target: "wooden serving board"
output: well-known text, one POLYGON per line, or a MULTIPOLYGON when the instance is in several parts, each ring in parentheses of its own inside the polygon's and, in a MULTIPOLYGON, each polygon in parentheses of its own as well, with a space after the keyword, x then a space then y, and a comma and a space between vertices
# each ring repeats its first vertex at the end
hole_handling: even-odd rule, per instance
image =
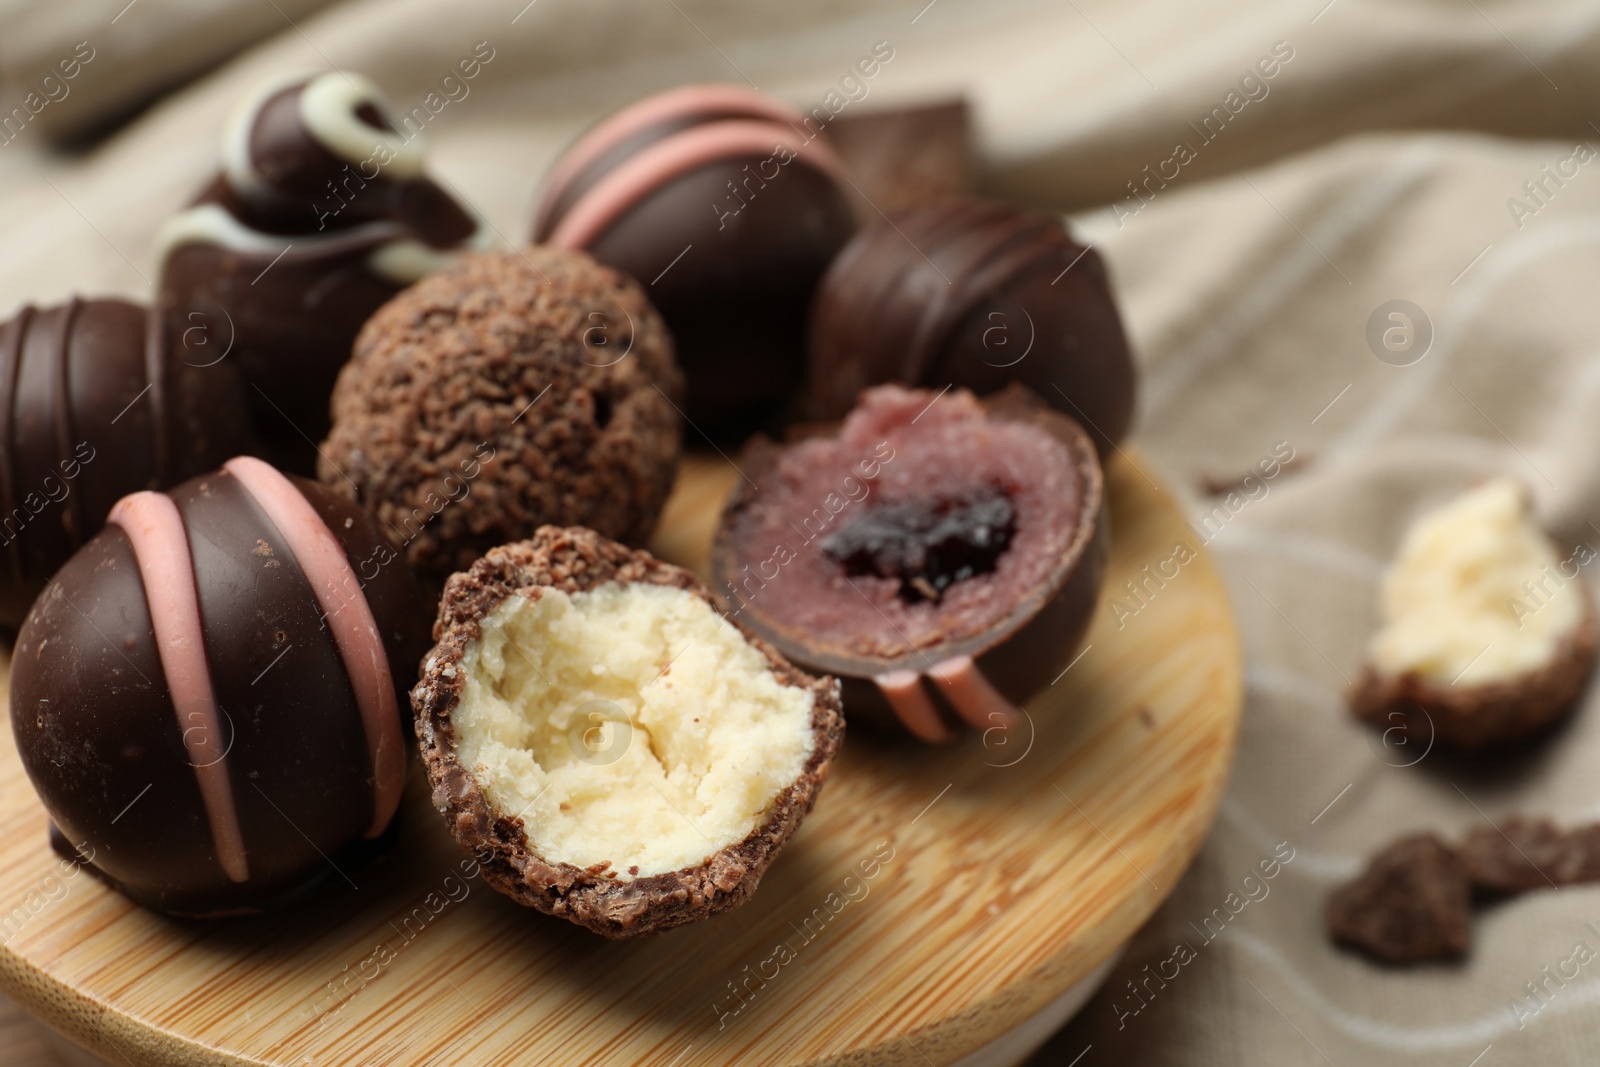
MULTIPOLYGON (((637 943, 613 943, 516 905, 462 871, 463 855, 429 805, 420 772, 409 785, 401 837, 391 854, 305 905, 275 916, 204 923, 171 920, 133 905, 81 872, 66 878, 46 843, 46 817, 22 772, 8 728, 0 744, 0 988, 49 1025, 113 1063, 177 1065, 488 1064, 949 1064, 1010 1030, 1089 974, 1129 939, 1176 883, 1208 831, 1228 773, 1240 712, 1240 652, 1226 593, 1210 558, 1200 551, 1133 616, 1111 611, 1110 593, 1195 539, 1175 502, 1128 456, 1110 465, 1113 549, 1107 588, 1081 658, 1028 708, 1030 725, 933 748, 854 730, 815 811, 742 909, 637 943)), ((654 548, 663 556, 702 569, 720 501, 737 474, 720 459, 687 459, 654 548)))

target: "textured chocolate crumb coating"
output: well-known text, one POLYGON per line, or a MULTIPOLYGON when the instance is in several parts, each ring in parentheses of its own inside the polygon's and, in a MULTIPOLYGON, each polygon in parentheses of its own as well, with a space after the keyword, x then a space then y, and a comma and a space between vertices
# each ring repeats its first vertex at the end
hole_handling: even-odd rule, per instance
POLYGON ((1424 745, 1436 742, 1471 752, 1529 739, 1551 728, 1572 711, 1592 671, 1600 645, 1600 626, 1591 594, 1586 587, 1577 587, 1584 602, 1584 614, 1575 631, 1562 641, 1551 662, 1518 678, 1477 685, 1443 685, 1412 675, 1393 676, 1381 673, 1369 664, 1351 688, 1348 699, 1352 715, 1386 729, 1401 729, 1409 740, 1424 745))
POLYGON ((1381 962, 1401 964, 1464 957, 1470 945, 1471 892, 1466 870, 1458 853, 1434 835, 1425 833, 1401 839, 1382 850, 1356 880, 1336 890, 1328 901, 1326 920, 1330 937, 1381 962))
POLYGON ((1018 381, 1086 428, 1103 458, 1127 433, 1134 414, 1136 371, 1105 266, 1095 249, 1076 242, 1058 217, 989 201, 958 199, 900 214, 862 229, 839 253, 820 282, 809 319, 808 360, 812 414, 821 419, 839 418, 853 407, 862 388, 891 381, 937 389, 952 385, 983 395, 1018 381))
POLYGON ((530 536, 541 524, 584 525, 624 542, 640 543, 649 535, 672 484, 681 437, 677 403, 683 386, 666 328, 637 283, 577 252, 532 247, 520 252, 471 254, 396 297, 369 320, 333 393, 334 425, 319 462, 319 475, 331 488, 371 509, 419 572, 440 582, 496 545, 530 536))
POLYGON ((625 882, 610 878, 603 867, 580 869, 567 863, 549 863, 530 846, 520 818, 495 810, 472 772, 458 761, 452 716, 467 683, 462 663, 469 645, 481 637, 483 620, 510 596, 539 597, 546 587, 574 594, 608 583, 648 583, 684 589, 713 604, 703 586, 690 572, 603 538, 589 529, 545 526, 526 542, 498 547, 448 582, 433 631, 437 641, 410 696, 435 807, 445 816, 458 843, 481 859, 485 880, 514 900, 611 938, 629 938, 696 921, 739 905, 753 892, 766 868, 812 807, 842 741, 844 728, 837 680, 804 674, 735 620, 729 620, 766 659, 781 684, 811 691, 814 748, 798 779, 778 795, 765 822, 737 844, 719 850, 701 864, 625 882))

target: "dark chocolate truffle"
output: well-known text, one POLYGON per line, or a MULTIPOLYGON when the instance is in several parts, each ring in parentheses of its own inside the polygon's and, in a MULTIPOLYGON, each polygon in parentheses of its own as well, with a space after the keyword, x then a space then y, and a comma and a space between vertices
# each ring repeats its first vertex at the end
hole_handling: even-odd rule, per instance
POLYGON ((382 303, 465 248, 490 246, 494 232, 423 174, 422 130, 407 116, 397 116, 375 85, 361 76, 340 72, 265 84, 236 111, 224 133, 222 170, 187 209, 169 221, 158 238, 160 303, 174 323, 207 329, 219 348, 228 345, 245 378, 259 436, 279 464, 308 475, 315 464, 313 444, 328 431, 328 394, 362 324, 382 303))
POLYGON ((128 492, 165 487, 213 467, 249 446, 243 395, 233 367, 215 360, 204 344, 164 325, 159 314, 119 299, 74 300, 49 308, 24 307, 0 327, 0 507, 0 542, 5 548, 4 578, 0 582, 0 626, 14 631, 48 578, 102 526, 113 503, 128 492))
POLYGON ((117 502, 105 527, 64 566, 23 623, 12 662, 10 716, 22 762, 59 832, 58 843, 88 860, 91 869, 139 903, 181 915, 215 915, 263 909, 349 875, 349 865, 382 836, 397 810, 405 779, 404 693, 427 641, 427 614, 407 567, 367 515, 316 483, 286 476, 258 459, 238 458, 165 494, 140 491, 117 502))
POLYGON ((323 449, 319 474, 332 489, 366 506, 400 542, 413 565, 439 582, 497 544, 529 536, 544 523, 587 525, 608 536, 638 544, 648 537, 672 484, 681 435, 676 404, 683 386, 665 327, 638 284, 578 252, 536 247, 519 253, 474 253, 395 298, 367 323, 334 393, 335 425, 323 449))
POLYGON ((1464 957, 1470 946, 1471 894, 1466 872, 1459 855, 1436 836, 1425 832, 1396 841, 1375 856, 1361 876, 1332 893, 1327 906, 1327 925, 1331 938, 1383 963, 1400 964, 1464 957))
POLYGON ((939 393, 884 386, 868 391, 835 436, 810 438, 782 448, 758 438, 738 462, 743 473, 721 517, 712 555, 713 587, 733 615, 803 669, 842 677, 846 714, 938 741, 958 722, 984 729, 1001 723, 1067 666, 1092 612, 1104 574, 1108 540, 1102 473, 1091 440, 1078 425, 1016 386, 982 402, 966 391, 939 393))
POLYGON ((862 388, 891 381, 937 389, 950 385, 984 395, 1016 380, 1085 426, 1103 456, 1128 432, 1134 410, 1135 370, 1104 264, 1093 249, 1076 243, 1059 218, 998 203, 960 199, 898 215, 862 230, 835 260, 820 284, 810 321, 809 374, 814 416, 838 419, 853 406, 862 388))
POLYGON ((742 903, 815 802, 844 734, 837 680, 807 676, 737 622, 723 619, 694 575, 580 528, 543 527, 532 540, 495 549, 448 583, 435 628, 438 639, 411 697, 435 803, 461 845, 480 859, 485 880, 513 899, 611 938, 628 938, 702 919, 742 903))
POLYGON ((842 186, 842 168, 814 122, 762 93, 727 85, 693 85, 655 95, 618 112, 586 133, 557 161, 547 178, 534 225, 534 241, 579 249, 643 282, 673 333, 687 380, 687 417, 698 431, 724 440, 759 425, 781 407, 802 382, 804 320, 819 277, 856 227, 842 186))

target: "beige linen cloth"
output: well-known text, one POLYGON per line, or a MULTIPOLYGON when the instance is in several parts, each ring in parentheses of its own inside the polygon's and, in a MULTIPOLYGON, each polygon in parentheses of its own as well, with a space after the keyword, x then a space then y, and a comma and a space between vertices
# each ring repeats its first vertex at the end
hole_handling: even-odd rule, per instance
POLYGON ((1039 1062, 1236 1065, 1282 1063, 1480 1065, 1593 1062, 1600 1053, 1600 963, 1548 982, 1580 942, 1600 953, 1600 888, 1547 889, 1481 912, 1472 957, 1462 966, 1386 971, 1328 946, 1320 922, 1325 895, 1393 835, 1422 826, 1457 834, 1512 809, 1548 813, 1564 821, 1600 818, 1600 700, 1538 747, 1474 760, 1388 748, 1344 714, 1341 697, 1374 623, 1377 578, 1409 519, 1478 479, 1503 472, 1524 481, 1561 545, 1600 544, 1600 162, 1587 144, 1600 145, 1600 6, 1526 0, 1189 0, 992 0, 756 2, 749 0, 511 0, 504 3, 348 2, 329 7, 258 0, 206 5, 209 39, 186 4, 44 4, 0 2, 0 74, 6 110, 83 41, 96 51, 67 94, 0 148, 0 304, 59 299, 72 291, 150 297, 152 235, 214 166, 217 131, 233 101, 260 78, 289 68, 361 70, 409 111, 481 40, 495 57, 427 126, 433 171, 514 240, 526 234, 538 176, 566 139, 592 118, 645 92, 690 80, 747 82, 812 107, 881 39, 895 52, 853 109, 966 92, 974 103, 988 190, 1066 211, 1108 258, 1144 374, 1136 446, 1198 518, 1216 504, 1201 483, 1238 476, 1284 447, 1304 462, 1260 485, 1211 529, 1245 641, 1248 694, 1239 752, 1220 817, 1202 853, 1104 988, 1039 1062), (147 93, 238 48, 242 22, 269 36, 86 149, 52 150, 50 136, 95 128, 147 93), (1370 317, 1393 299, 1413 303, 1414 348, 1379 360, 1368 340, 1370 317), (1293 854, 1270 883, 1244 883, 1263 859, 1293 854), (30 11, 30 33, 2 35, 30 11))

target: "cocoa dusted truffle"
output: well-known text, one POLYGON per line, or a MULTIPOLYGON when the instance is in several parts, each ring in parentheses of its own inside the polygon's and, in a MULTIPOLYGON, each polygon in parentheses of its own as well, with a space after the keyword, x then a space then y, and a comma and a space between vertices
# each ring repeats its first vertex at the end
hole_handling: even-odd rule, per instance
POLYGON ((427 615, 407 567, 367 515, 316 483, 286 476, 258 459, 238 458, 165 494, 139 491, 115 504, 105 529, 73 556, 32 609, 19 634, 11 672, 10 719, 23 765, 55 825, 54 843, 136 901, 178 915, 212 915, 261 910, 349 876, 351 864, 376 848, 398 809, 405 778, 404 695, 426 642, 427 615))
POLYGON ((367 507, 403 546, 411 563, 440 582, 496 545, 527 536, 544 523, 587 525, 606 536, 638 544, 648 537, 673 482, 681 434, 676 403, 683 387, 668 334, 639 285, 578 252, 533 247, 521 252, 471 254, 395 298, 370 319, 334 392, 334 427, 322 450, 319 474, 330 487, 367 507))
POLYGON ((267 82, 241 104, 223 133, 221 173, 158 236, 160 304, 174 324, 208 330, 217 348, 229 347, 245 378, 258 434, 280 464, 310 475, 315 461, 313 443, 328 431, 328 396, 361 325, 382 303, 462 250, 494 244, 493 230, 425 176, 422 131, 399 119, 376 85, 358 74, 339 72, 267 82))
POLYGON ((161 488, 208 469, 250 446, 243 395, 233 367, 217 360, 203 338, 170 328, 157 313, 120 299, 76 299, 48 308, 25 306, 0 327, 0 502, 0 575, 0 626, 14 631, 51 575, 100 528, 116 499, 136 490, 161 488))
POLYGON ((479 856, 486 881, 519 902, 613 938, 634 937, 702 919, 742 903, 813 805, 844 735, 837 680, 809 676, 739 624, 722 617, 699 582, 688 572, 579 528, 543 527, 528 541, 497 548, 448 583, 435 628, 438 643, 427 657, 411 700, 435 803, 461 846, 479 856))
POLYGON ((548 173, 533 228, 535 242, 586 250, 598 260, 640 279, 671 329, 687 379, 687 416, 699 431, 724 440, 749 431, 774 414, 802 383, 804 364, 802 340, 807 310, 820 275, 856 229, 840 163, 815 123, 772 97, 734 85, 691 85, 647 97, 601 122, 570 147, 548 173))
POLYGON ((1416 521, 1407 534, 1382 583, 1382 625, 1369 642, 1367 666, 1349 694, 1351 712, 1385 730, 1400 730, 1420 745, 1438 743, 1478 751, 1535 736, 1565 717, 1575 705, 1594 667, 1600 636, 1593 599, 1577 571, 1586 558, 1566 558, 1538 525, 1521 484, 1501 477, 1474 488, 1416 521))
POLYGON ((783 448, 758 438, 739 461, 743 474, 721 517, 712 555, 713 588, 733 615, 803 669, 842 677, 846 714, 907 731, 924 740, 943 740, 953 724, 992 728, 1066 668, 1091 615, 1104 574, 1108 537, 1102 474, 1091 439, 1078 425, 1016 386, 982 402, 966 391, 932 392, 885 386, 868 391, 834 436, 810 438, 783 448))
POLYGON ((1127 433, 1134 410, 1136 374, 1105 266, 1093 249, 1075 242, 1059 218, 998 203, 963 199, 906 212, 868 226, 841 251, 820 283, 810 320, 809 371, 813 415, 830 420, 849 412, 862 388, 891 381, 937 389, 950 385, 984 395, 1018 381, 1089 430, 1103 456, 1127 433))

